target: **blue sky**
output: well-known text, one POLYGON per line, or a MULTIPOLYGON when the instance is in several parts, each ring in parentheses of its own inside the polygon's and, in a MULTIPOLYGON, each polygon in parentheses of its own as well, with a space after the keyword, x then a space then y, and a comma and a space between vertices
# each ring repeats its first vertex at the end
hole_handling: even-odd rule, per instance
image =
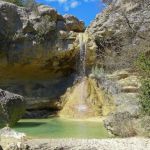
POLYGON ((35 0, 38 2, 44 4, 49 5, 55 8, 59 13, 63 15, 66 14, 70 14, 74 15, 79 18, 79 19, 84 21, 86 25, 89 25, 91 21, 95 18, 96 14, 100 12, 104 9, 105 6, 104 5, 101 1, 102 0, 35 0))

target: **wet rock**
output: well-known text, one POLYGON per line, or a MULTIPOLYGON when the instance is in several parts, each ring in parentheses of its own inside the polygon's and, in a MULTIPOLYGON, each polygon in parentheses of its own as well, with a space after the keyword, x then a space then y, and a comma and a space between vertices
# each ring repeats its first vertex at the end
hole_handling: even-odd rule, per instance
POLYGON ((1 119, 0 124, 0 126, 7 126, 5 125, 11 126, 15 124, 22 116, 25 112, 26 107, 26 103, 23 97, 19 95, 11 93, 7 91, 1 90, 0 88, 0 121, 1 119))
POLYGON ((94 79, 88 78, 83 78, 83 79, 74 85, 73 87, 69 88, 68 89, 65 94, 61 97, 61 105, 63 109, 60 111, 59 115, 63 117, 74 118, 87 118, 101 116, 106 116, 115 109, 114 104, 113 106, 113 101, 110 96, 105 94, 105 92, 100 88, 102 87, 98 87, 97 83, 94 79))

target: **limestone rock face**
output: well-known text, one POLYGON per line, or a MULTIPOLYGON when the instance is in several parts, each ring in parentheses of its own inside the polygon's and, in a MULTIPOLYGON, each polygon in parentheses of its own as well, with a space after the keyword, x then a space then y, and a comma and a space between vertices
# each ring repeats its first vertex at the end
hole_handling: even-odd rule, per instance
POLYGON ((25 112, 26 107, 26 103, 23 97, 19 95, 15 94, 5 91, 4 91, 0 89, 0 126, 5 126, 7 125, 11 126, 15 124, 22 116, 25 112))
POLYGON ((48 106, 56 108, 53 102, 58 100, 59 97, 64 93, 68 86, 72 85, 74 79, 76 67, 76 54, 78 50, 73 44, 78 36, 78 32, 83 32, 85 29, 84 23, 73 16, 63 16, 57 13, 55 9, 51 7, 42 5, 37 6, 36 10, 31 11, 27 8, 19 7, 13 4, 2 1, 0 1, 0 71, 0 88, 25 96, 27 99, 27 103, 30 109, 47 108, 48 106))
POLYGON ((6 128, 2 128, 0 131, 1 143, 3 149, 8 150, 12 150, 16 149, 14 150, 23 149, 27 149, 26 147, 22 147, 22 146, 25 140, 26 142, 27 138, 25 133, 16 132, 15 130, 14 130, 8 127, 4 127, 6 128))
POLYGON ((85 23, 81 21, 80 23, 79 20, 75 17, 71 15, 64 15, 64 17, 66 21, 66 26, 68 30, 78 31, 79 32, 83 32, 84 28, 85 30, 84 24, 85 23))
POLYGON ((102 0, 107 5, 103 12, 97 15, 95 19, 91 24, 86 30, 86 31, 93 39, 97 46, 97 64, 113 74, 107 75, 108 79, 103 80, 100 82, 104 89, 112 95, 116 108, 114 112, 110 114, 108 118, 104 122, 107 129, 113 134, 120 136, 133 136, 138 134, 139 127, 135 126, 140 124, 138 120, 142 120, 140 117, 140 104, 138 94, 140 85, 139 76, 140 75, 136 74, 134 63, 136 59, 139 55, 139 53, 144 52, 150 51, 150 46, 149 42, 150 38, 150 6, 149 8, 150 1, 146 0, 145 1, 139 0, 102 0), (115 91, 113 87, 117 87, 119 89, 115 91), (112 86, 114 82, 117 86, 112 86), (131 70, 128 68, 132 68, 131 70))
POLYGON ((95 19, 87 29, 86 31, 92 36, 97 45, 99 56, 98 60, 110 71, 111 70, 116 70, 131 67, 134 61, 140 52, 149 51, 150 47, 149 42, 150 38, 150 12, 149 1, 135 0, 104 0, 107 4, 106 10, 105 8, 102 13, 98 14, 95 19))
POLYGON ((66 93, 61 98, 63 109, 61 110, 59 115, 63 117, 75 118, 79 119, 80 118, 87 118, 101 116, 105 116, 107 115, 114 110, 115 107, 114 107, 112 99, 107 94, 106 96, 105 92, 100 89, 97 85, 95 80, 90 78, 84 78, 80 83, 80 81, 72 87, 68 89, 66 93))
POLYGON ((112 132, 110 133, 112 133, 117 136, 126 137, 135 136, 136 134, 136 132, 134 128, 133 129, 133 124, 132 115, 131 117, 130 113, 126 112, 118 112, 114 114, 110 116, 109 116, 107 120, 105 120, 105 125, 108 130, 112 132))
POLYGON ((138 91, 140 87, 140 82, 137 74, 133 72, 130 70, 119 70, 121 71, 117 71, 107 76, 108 79, 113 81, 116 85, 117 83, 118 92, 116 93, 113 92, 111 93, 116 107, 115 111, 114 111, 105 119, 104 123, 106 128, 113 134, 118 136, 125 137, 133 136, 138 134, 137 129, 138 131, 138 127, 136 126, 136 122, 137 122, 141 112, 139 99, 138 95, 138 91))

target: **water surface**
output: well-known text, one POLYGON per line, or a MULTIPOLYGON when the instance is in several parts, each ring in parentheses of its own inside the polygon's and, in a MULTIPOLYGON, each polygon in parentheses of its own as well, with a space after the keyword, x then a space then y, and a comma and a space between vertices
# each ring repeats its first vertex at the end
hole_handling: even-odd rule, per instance
POLYGON ((24 119, 18 122, 14 129, 20 132, 23 132, 27 134, 27 136, 34 138, 108 138, 109 136, 108 132, 107 131, 104 127, 102 122, 96 121, 74 121, 58 118, 52 118, 48 119, 24 119))

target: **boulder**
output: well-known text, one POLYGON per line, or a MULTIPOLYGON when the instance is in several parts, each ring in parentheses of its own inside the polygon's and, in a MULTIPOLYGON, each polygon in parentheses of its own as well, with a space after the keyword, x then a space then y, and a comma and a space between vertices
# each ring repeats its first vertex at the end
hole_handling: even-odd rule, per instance
POLYGON ((0 39, 2 40, 3 37, 8 38, 9 35, 10 37, 15 34, 18 30, 22 28, 22 22, 19 14, 17 10, 17 6, 13 5, 15 4, 8 3, 1 1, 0 2, 0 39))
POLYGON ((28 148, 23 146, 26 146, 23 144, 27 139, 26 134, 24 133, 17 132, 14 130, 8 127, 6 127, 0 130, 0 132, 1 144, 3 148, 3 149, 8 150, 21 150, 19 149, 24 150, 25 150, 28 148))
POLYGON ((1 137, 6 138, 12 138, 16 139, 21 140, 26 138, 26 135, 23 133, 17 132, 14 130, 8 127, 6 127, 0 130, 0 137, 3 138, 1 137))
POLYGON ((68 31, 69 31, 84 32, 85 28, 84 23, 83 21, 79 21, 75 16, 71 15, 65 15, 63 16, 65 19, 66 23, 66 27, 68 31))
POLYGON ((7 91, 1 90, 0 88, 0 126, 13 126, 22 116, 25 112, 26 107, 26 103, 23 97, 19 95, 11 93, 7 91))
POLYGON ((122 137, 126 137, 135 136, 136 135, 136 131, 134 127, 133 120, 131 114, 127 112, 118 112, 111 114, 104 122, 104 124, 108 131, 109 131, 115 135, 118 136, 122 137))
POLYGON ((38 8, 38 13, 42 16, 46 16, 44 15, 50 16, 50 17, 52 21, 56 21, 57 19, 57 11, 53 8, 49 6, 43 5, 42 5, 38 6, 37 10, 38 8))

